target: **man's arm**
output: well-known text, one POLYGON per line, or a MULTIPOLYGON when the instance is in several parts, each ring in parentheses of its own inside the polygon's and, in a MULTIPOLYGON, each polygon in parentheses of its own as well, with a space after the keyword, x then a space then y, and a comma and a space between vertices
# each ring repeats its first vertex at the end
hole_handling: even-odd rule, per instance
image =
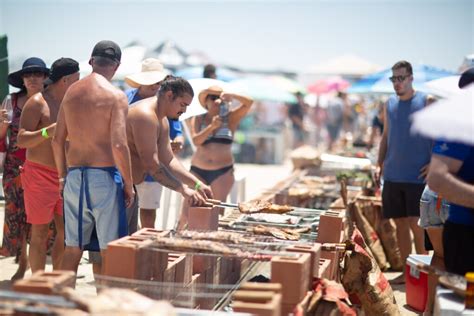
MULTIPOLYGON (((52 147, 54 155, 54 158, 59 178, 64 179, 67 173, 66 152, 65 146, 68 133, 66 123, 64 109, 64 105, 67 101, 66 96, 59 111, 55 132, 52 141, 52 147)), ((64 183, 60 183, 61 186, 64 183)))
POLYGON ((428 185, 431 189, 450 202, 474 209, 474 185, 466 183, 455 176, 463 164, 463 161, 454 158, 433 154, 431 160, 427 181, 428 181, 428 185))
POLYGON ((37 129, 40 122, 42 114, 42 110, 46 105, 40 93, 36 95, 28 100, 23 108, 20 120, 20 129, 19 129, 17 146, 21 148, 32 148, 37 146, 42 143, 48 138, 54 135, 56 123, 50 124, 46 129, 48 137, 44 137, 43 134, 42 129, 37 129))
POLYGON ((128 111, 128 105, 126 95, 120 92, 117 97, 116 107, 112 108, 111 118, 110 122, 111 140, 112 152, 115 164, 123 177, 124 183, 124 190, 127 197, 127 203, 130 203, 133 199, 133 185, 131 169, 131 161, 126 132, 126 122, 128 111))
POLYGON ((387 105, 386 103, 383 110, 384 112, 384 126, 381 140, 379 148, 378 158, 377 165, 377 181, 379 181, 383 173, 383 166, 387 151, 388 143, 388 133, 389 127, 387 111, 387 105))

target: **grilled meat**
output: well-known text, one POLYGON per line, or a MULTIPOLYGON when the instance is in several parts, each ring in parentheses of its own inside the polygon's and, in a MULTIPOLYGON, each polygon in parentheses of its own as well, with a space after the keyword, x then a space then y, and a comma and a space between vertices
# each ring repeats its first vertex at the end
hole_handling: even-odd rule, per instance
POLYGON ((283 214, 292 211, 293 207, 286 205, 281 205, 273 204, 267 201, 257 200, 243 203, 239 203, 238 207, 240 212, 246 214, 262 213, 283 214))

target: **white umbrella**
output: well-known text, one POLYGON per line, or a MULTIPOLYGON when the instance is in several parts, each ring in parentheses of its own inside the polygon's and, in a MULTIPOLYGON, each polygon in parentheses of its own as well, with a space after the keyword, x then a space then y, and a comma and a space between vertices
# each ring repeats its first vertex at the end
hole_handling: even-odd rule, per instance
POLYGON ((474 84, 451 97, 437 102, 414 114, 413 117, 412 132, 421 134, 434 139, 441 138, 450 141, 454 141, 474 145, 474 84))
POLYGON ((227 90, 228 84, 222 81, 214 79, 204 78, 199 78, 193 79, 188 80, 192 87, 193 87, 194 95, 192 102, 187 108, 185 113, 182 114, 178 120, 183 121, 194 116, 203 114, 207 112, 204 107, 200 105, 198 98, 199 93, 204 90, 212 86, 219 86, 225 91, 227 90))
POLYGON ((455 76, 450 76, 437 79, 426 82, 420 90, 422 90, 428 93, 433 94, 440 97, 446 98, 458 93, 462 91, 458 86, 460 75, 455 76))

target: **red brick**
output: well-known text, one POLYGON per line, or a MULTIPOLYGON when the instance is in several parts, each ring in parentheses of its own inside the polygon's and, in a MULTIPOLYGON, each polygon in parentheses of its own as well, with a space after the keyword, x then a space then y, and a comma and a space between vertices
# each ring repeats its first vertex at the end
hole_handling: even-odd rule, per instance
POLYGON ((108 244, 105 265, 105 274, 109 276, 145 280, 152 280, 163 281, 163 273, 167 267, 167 253, 155 250, 150 247, 153 242, 145 237, 135 236, 127 236, 117 240, 113 241, 108 244))
POLYGON ((320 259, 319 264, 319 276, 317 277, 321 278, 330 279, 331 275, 330 264, 331 266, 331 260, 329 259, 320 259))
POLYGON ((237 312, 248 313, 254 314, 260 316, 281 316, 281 294, 276 294, 271 292, 251 291, 241 291, 239 290, 234 293, 232 305, 233 311, 237 312))
POLYGON ((271 261, 271 283, 279 283, 283 285, 283 289, 282 302, 285 304, 296 304, 304 298, 308 289, 310 280, 308 277, 310 268, 310 254, 304 253, 295 253, 295 256, 274 256, 271 261))
POLYGON ((27 279, 17 280, 13 285, 14 291, 28 293, 33 293, 50 295, 54 294, 62 289, 66 287, 74 287, 76 277, 74 272, 70 271, 65 271, 57 270, 52 272, 38 271, 34 273, 31 277, 27 279))
POLYGON ((329 274, 329 279, 333 280, 337 280, 338 279, 339 271, 339 257, 341 254, 340 250, 335 249, 337 250, 322 250, 321 253, 321 258, 323 259, 327 259, 331 260, 329 268, 330 273, 329 274))
POLYGON ((341 239, 341 232, 343 229, 343 218, 338 216, 333 216, 324 214, 320 216, 320 220, 318 228, 318 234, 317 241, 321 243, 337 243, 341 242, 340 237, 341 239))
MULTIPOLYGON (((298 245, 299 244, 288 246, 290 247, 285 248, 285 251, 293 252, 308 253, 311 255, 310 264, 310 281, 311 279, 312 281, 313 277, 318 277, 319 263, 320 256, 321 252, 321 244, 317 243, 313 243, 315 244, 309 245, 310 244, 298 245)), ((308 282, 310 283, 310 288, 312 282, 308 282)))
POLYGON ((148 238, 155 239, 161 237, 166 237, 169 235, 169 231, 158 230, 151 228, 143 228, 131 235, 134 236, 146 237, 148 238))
POLYGON ((250 282, 246 282, 242 284, 241 285, 239 289, 239 290, 252 291, 262 291, 271 292, 277 294, 282 292, 282 285, 279 283, 270 283, 250 282))
POLYGON ((218 230, 218 226, 219 212, 221 207, 189 207, 188 224, 188 230, 207 231, 214 231, 218 230))

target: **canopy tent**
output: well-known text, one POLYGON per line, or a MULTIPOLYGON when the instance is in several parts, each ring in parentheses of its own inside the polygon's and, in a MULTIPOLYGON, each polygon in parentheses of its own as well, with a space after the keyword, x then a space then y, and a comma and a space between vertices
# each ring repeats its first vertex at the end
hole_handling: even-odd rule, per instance
MULTIPOLYGON (((392 70, 389 68, 384 70, 367 76, 356 82, 348 89, 347 93, 383 93, 388 94, 394 92, 392 83, 389 79, 392 75, 392 70)), ((423 87, 424 83, 433 80, 453 75, 454 73, 450 71, 423 64, 413 65, 413 75, 414 79, 413 84, 415 89, 419 89, 423 87)))
POLYGON ((295 95, 283 89, 274 82, 270 77, 266 77, 254 76, 235 80, 229 83, 229 86, 232 91, 245 95, 249 96, 256 100, 265 101, 271 101, 285 103, 294 103, 297 101, 295 95))
POLYGON ((308 72, 311 73, 323 75, 336 75, 350 77, 361 77, 373 73, 382 69, 382 67, 358 56, 349 54, 346 54, 341 56, 335 57, 314 66, 310 66, 308 72))
MULTIPOLYGON (((195 66, 193 67, 189 67, 178 70, 175 73, 176 76, 179 76, 189 80, 189 79, 193 79, 202 78, 204 66, 195 66)), ((240 74, 234 71, 221 67, 217 67, 216 71, 217 79, 228 82, 239 78, 240 74)))
POLYGON ((460 75, 456 75, 454 76, 450 76, 441 78, 426 82, 420 89, 425 92, 444 98, 449 97, 455 94, 460 92, 462 90, 458 86, 460 75))
POLYGON ((158 58, 163 64, 166 68, 175 69, 187 64, 185 63, 189 54, 175 43, 176 42, 170 41, 165 41, 159 45, 153 50, 146 55, 149 57, 158 58))

